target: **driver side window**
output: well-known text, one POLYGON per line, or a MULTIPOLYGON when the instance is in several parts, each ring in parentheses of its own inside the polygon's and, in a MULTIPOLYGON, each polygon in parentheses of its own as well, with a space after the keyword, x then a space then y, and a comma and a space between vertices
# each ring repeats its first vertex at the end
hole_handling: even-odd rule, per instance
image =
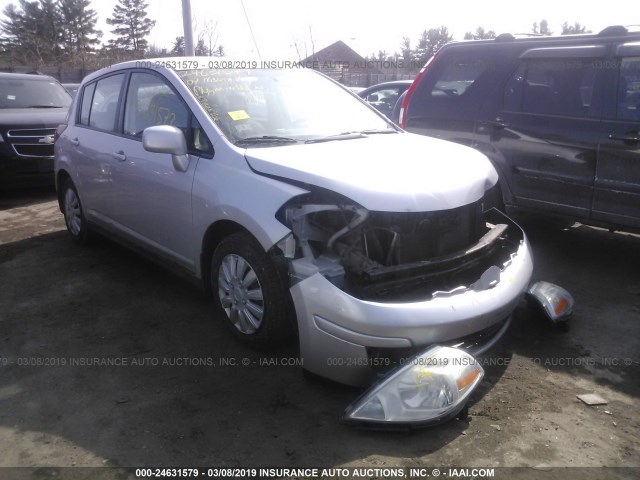
POLYGON ((181 100, 165 82, 155 75, 138 72, 131 74, 124 115, 124 133, 130 135, 141 138, 143 130, 148 127, 158 125, 169 125, 174 126, 182 130, 188 139, 189 113, 187 108, 181 100))
POLYGON ((133 72, 130 78, 125 108, 123 130, 125 134, 141 139, 144 129, 158 125, 170 125, 180 129, 184 134, 189 150, 199 154, 212 155, 213 151, 211 144, 203 130, 191 112, 178 95, 162 79, 155 75, 141 72, 133 72))

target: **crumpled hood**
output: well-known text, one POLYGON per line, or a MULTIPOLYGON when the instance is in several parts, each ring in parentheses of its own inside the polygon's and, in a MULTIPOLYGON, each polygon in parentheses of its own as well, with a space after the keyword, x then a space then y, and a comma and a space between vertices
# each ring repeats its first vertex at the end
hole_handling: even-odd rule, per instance
POLYGON ((450 142, 408 133, 395 134, 379 134, 357 139, 332 141, 322 143, 246 149, 245 157, 251 168, 260 173, 322 187, 346 196, 369 210, 403 212, 445 210, 465 205, 480 199, 489 188, 496 184, 499 176, 487 158, 476 150, 450 142))

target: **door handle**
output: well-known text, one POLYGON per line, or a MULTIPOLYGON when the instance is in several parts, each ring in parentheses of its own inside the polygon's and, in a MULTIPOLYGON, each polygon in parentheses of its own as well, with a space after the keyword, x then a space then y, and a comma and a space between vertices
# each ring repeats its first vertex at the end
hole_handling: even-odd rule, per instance
POLYGON ((73 146, 79 146, 80 142, 78 138, 73 138, 75 139, 71 139, 70 142, 73 146))
POLYGON ((126 160, 126 156, 123 151, 118 151, 120 152, 113 152, 112 155, 113 158, 121 162, 127 161, 126 160))
POLYGON ((499 129, 508 128, 510 125, 501 117, 496 117, 494 121, 487 122, 495 128, 499 129))
POLYGON ((506 122, 502 119, 498 118, 494 121, 486 121, 480 122, 481 124, 490 126, 496 129, 500 129, 509 128, 510 124, 506 122))
POLYGON ((640 142, 640 137, 639 132, 629 132, 628 134, 620 135, 614 134, 610 134, 608 138, 612 140, 618 140, 622 141, 626 143, 636 143, 640 142))

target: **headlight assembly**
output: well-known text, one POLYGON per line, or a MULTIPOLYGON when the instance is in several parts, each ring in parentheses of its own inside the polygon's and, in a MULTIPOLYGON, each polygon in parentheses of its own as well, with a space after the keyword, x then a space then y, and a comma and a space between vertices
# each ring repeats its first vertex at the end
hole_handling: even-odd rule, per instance
POLYGON ((343 421, 364 426, 386 428, 420 426, 426 426, 446 421, 456 416, 465 406, 470 394, 483 378, 484 371, 474 357, 460 350, 448 347, 435 346, 403 362, 404 366, 392 372, 365 393, 348 407, 343 415, 343 421))

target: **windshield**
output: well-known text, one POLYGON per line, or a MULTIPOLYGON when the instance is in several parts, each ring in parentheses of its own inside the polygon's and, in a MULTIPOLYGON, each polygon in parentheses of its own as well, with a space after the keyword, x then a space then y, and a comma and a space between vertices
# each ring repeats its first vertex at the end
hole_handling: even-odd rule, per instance
POLYGON ((67 108, 71 103, 72 99, 66 90, 58 83, 52 80, 34 79, 20 79, 0 78, 0 108, 8 109, 15 108, 67 108))
POLYGON ((379 116, 351 94, 313 70, 188 70, 177 72, 213 120, 231 141, 237 144, 267 144, 292 143, 361 132, 367 133, 394 132, 394 127, 379 116))

